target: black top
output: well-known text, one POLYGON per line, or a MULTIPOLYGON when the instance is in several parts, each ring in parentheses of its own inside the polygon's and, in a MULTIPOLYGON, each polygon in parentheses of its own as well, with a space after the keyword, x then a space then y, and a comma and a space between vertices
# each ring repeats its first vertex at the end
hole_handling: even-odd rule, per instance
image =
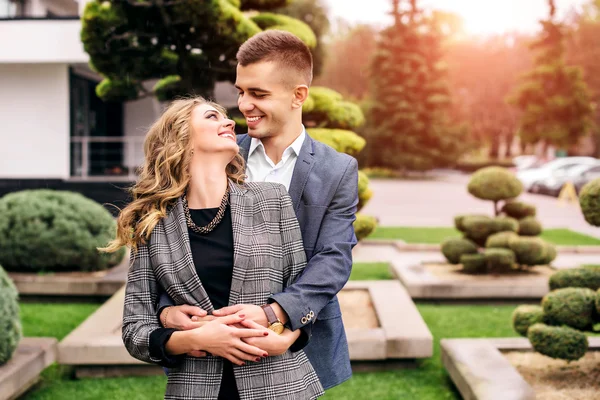
MULTIPOLYGON (((206 234, 198 234, 188 227, 188 232, 193 260, 197 273, 215 310, 228 305, 233 269, 233 237, 230 205, 228 205, 222 220, 213 231, 206 234)), ((167 356, 165 345, 175 329, 161 328, 151 333, 150 340, 150 352, 152 356, 164 360, 163 366, 172 367, 177 365, 180 357, 167 356)), ((239 399, 232 363, 225 359, 219 399, 239 399)), ((218 208, 189 210, 193 221, 197 226, 205 226, 216 217, 218 208)))

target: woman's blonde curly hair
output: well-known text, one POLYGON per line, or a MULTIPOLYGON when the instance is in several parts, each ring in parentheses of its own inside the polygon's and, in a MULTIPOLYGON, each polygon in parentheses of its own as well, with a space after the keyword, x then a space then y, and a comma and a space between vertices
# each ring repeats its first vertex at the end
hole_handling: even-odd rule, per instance
MULTIPOLYGON (((183 195, 190 181, 189 168, 192 155, 190 143, 191 133, 191 115, 196 106, 207 104, 212 106, 226 116, 226 111, 222 106, 199 97, 174 100, 158 120, 153 124, 146 136, 144 144, 144 162, 137 183, 129 189, 133 201, 122 209, 118 217, 116 238, 99 251, 113 252, 126 245, 136 250, 137 245, 146 243, 157 223, 166 216, 168 207, 183 195)), ((227 177, 240 185, 244 182, 245 161, 238 153, 226 167, 227 177)))

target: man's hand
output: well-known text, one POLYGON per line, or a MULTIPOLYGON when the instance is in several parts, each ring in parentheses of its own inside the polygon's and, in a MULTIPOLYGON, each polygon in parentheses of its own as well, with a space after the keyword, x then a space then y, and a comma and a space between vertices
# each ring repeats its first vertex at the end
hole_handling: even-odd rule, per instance
POLYGON ((196 322, 191 319, 194 317, 207 317, 207 312, 201 308, 189 305, 181 305, 179 306, 170 306, 163 309, 160 315, 160 324, 166 328, 170 328, 180 330, 190 330, 202 326, 201 322, 196 322), (165 322, 165 313, 166 315, 166 325, 165 322))
POLYGON ((246 316, 244 320, 251 320, 263 327, 268 327, 268 323, 266 315, 264 311, 260 306, 249 304, 240 304, 232 306, 226 307, 213 311, 213 315, 218 317, 222 317, 237 314, 242 314, 246 316))
MULTIPOLYGON (((249 304, 239 304, 233 306, 225 307, 214 311, 213 315, 220 317, 240 313, 246 315, 245 321, 251 320, 264 327, 268 327, 268 321, 265 312, 260 306, 249 304)), ((273 310, 282 324, 286 324, 289 318, 283 309, 276 303, 272 303, 271 306, 273 310)))
MULTIPOLYGON (((293 332, 287 329, 280 335, 268 329, 268 335, 263 337, 252 337, 242 338, 242 341, 265 351, 271 356, 276 356, 285 353, 292 345, 300 335, 300 330, 293 332)), ((253 321, 249 320, 243 320, 240 324, 248 329, 265 329, 253 321)))

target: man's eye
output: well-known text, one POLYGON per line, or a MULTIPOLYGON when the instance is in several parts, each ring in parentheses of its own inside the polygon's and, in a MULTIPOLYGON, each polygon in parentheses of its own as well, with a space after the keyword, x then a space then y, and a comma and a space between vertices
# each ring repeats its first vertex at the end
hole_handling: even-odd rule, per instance
POLYGON ((263 98, 267 96, 264 94, 258 94, 254 93, 253 96, 260 99, 261 98, 263 98))

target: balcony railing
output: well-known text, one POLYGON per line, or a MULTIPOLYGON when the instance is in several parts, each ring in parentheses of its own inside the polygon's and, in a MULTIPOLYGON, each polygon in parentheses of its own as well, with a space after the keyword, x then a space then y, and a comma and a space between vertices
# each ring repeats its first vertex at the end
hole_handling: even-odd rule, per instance
POLYGON ((137 168, 143 163, 143 148, 144 136, 138 136, 122 137, 100 136, 89 137, 80 136, 71 138, 71 149, 70 153, 71 161, 71 180, 100 181, 134 181, 137 177, 137 168))

